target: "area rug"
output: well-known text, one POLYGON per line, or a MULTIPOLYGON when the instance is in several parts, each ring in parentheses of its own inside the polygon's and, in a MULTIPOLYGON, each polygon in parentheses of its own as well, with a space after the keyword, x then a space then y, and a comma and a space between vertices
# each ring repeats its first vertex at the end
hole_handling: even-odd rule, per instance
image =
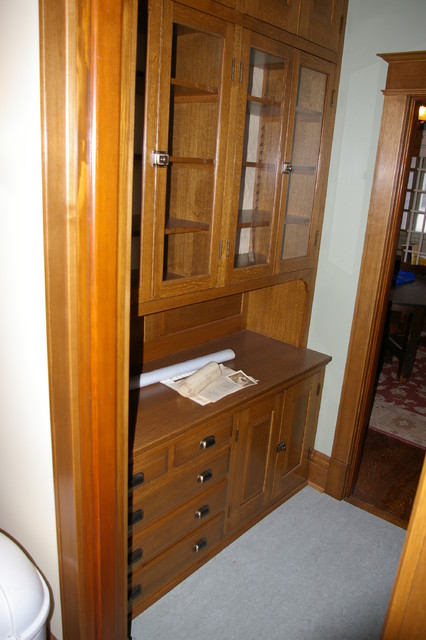
POLYGON ((369 427, 379 432, 426 450, 426 390, 425 386, 426 368, 426 346, 422 342, 418 348, 411 378, 405 383, 400 383, 397 377, 398 361, 394 356, 390 362, 384 362, 379 378, 372 412, 369 427))

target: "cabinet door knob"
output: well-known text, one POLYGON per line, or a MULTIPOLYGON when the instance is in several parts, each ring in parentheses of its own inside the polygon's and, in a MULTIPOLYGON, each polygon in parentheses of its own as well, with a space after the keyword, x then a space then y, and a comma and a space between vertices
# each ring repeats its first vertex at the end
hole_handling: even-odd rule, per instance
POLYGON ((203 550, 207 545, 207 539, 204 537, 197 542, 193 545, 193 550, 196 554, 197 553, 203 550))
POLYGON ((215 437, 214 435, 210 435, 203 439, 200 443, 200 449, 207 449, 215 445, 216 443, 215 437))
POLYGON ((213 473, 211 469, 207 469, 207 470, 199 474, 197 478, 197 482, 201 484, 206 482, 212 478, 213 477, 213 473))
POLYGON ((195 512, 194 517, 197 519, 201 519, 208 515, 210 512, 210 510, 209 505, 205 505, 201 507, 195 512))
POLYGON ((278 443, 276 447, 276 452, 278 453, 282 452, 286 450, 286 442, 284 441, 282 441, 278 443))
POLYGON ((168 153, 164 151, 154 150, 152 152, 151 158, 152 166, 164 167, 168 166, 169 162, 169 157, 168 153))

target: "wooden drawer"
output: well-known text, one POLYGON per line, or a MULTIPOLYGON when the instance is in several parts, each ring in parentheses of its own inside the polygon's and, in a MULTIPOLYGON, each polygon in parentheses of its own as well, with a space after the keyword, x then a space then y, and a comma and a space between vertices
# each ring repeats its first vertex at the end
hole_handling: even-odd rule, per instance
POLYGON ((217 449, 230 440, 232 434, 233 422, 233 416, 230 415, 219 421, 213 422, 193 430, 175 442, 174 447, 174 462, 175 466, 179 466, 199 457, 205 456, 207 452, 211 452, 217 449))
POLYGON ((166 586, 200 561, 221 541, 223 534, 224 515, 223 513, 198 529, 139 570, 134 572, 131 582, 132 593, 131 606, 134 615, 141 611, 146 600, 155 595, 166 586))
POLYGON ((143 474, 143 485, 144 487, 151 482, 159 478, 167 473, 169 465, 169 447, 163 447, 134 456, 133 465, 133 479, 139 474, 143 474))
POLYGON ((227 485, 227 480, 224 480, 209 490, 205 491, 198 497, 186 503, 171 514, 166 516, 149 528, 144 528, 133 536, 132 547, 135 560, 133 564, 133 570, 148 562, 161 552, 214 518, 225 509, 227 485))
POLYGON ((156 483, 154 489, 147 492, 144 487, 134 492, 132 511, 140 514, 139 521, 134 524, 133 532, 181 505, 187 500, 200 495, 214 484, 226 477, 229 469, 230 447, 228 446, 215 456, 209 455, 193 464, 182 470, 177 470, 168 474, 167 482, 156 483))

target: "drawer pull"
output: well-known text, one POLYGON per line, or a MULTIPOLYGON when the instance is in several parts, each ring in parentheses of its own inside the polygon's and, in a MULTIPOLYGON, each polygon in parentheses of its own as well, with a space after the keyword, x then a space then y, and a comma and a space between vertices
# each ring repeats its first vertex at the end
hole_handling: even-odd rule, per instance
POLYGON ((134 488, 138 486, 144 482, 144 474, 143 472, 139 472, 139 473, 134 474, 131 480, 131 488, 134 488))
POLYGON ((207 469, 207 470, 198 475, 197 480, 198 483, 202 484, 206 482, 212 478, 213 477, 213 473, 211 469, 207 469))
POLYGON ((195 512, 194 517, 197 519, 201 519, 208 515, 210 512, 210 510, 209 505, 205 505, 201 507, 195 512))
POLYGON ((131 514, 130 523, 132 525, 133 525, 142 520, 144 516, 144 513, 142 509, 139 509, 131 514))
POLYGON ((286 451, 286 442, 284 441, 282 441, 278 443, 276 447, 276 452, 279 453, 285 451, 286 451))
POLYGON ((207 449, 215 445, 216 443, 215 437, 214 435, 210 435, 203 439, 200 443, 200 449, 207 449))
POLYGON ((141 584, 137 584, 137 585, 131 588, 128 593, 128 600, 131 601, 135 599, 141 595, 142 593, 142 586, 141 584))
POLYGON ((204 537, 197 542, 193 545, 193 551, 196 553, 198 553, 207 547, 207 539, 204 537))
POLYGON ((134 564, 143 558, 143 552, 142 548, 139 548, 129 554, 129 564, 134 564))

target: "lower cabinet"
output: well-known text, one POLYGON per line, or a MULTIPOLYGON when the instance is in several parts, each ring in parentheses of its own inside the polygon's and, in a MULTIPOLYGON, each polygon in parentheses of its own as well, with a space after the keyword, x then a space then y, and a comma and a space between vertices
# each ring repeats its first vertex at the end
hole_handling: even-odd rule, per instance
POLYGON ((135 450, 133 456, 133 478, 130 492, 129 563, 129 612, 133 617, 137 615, 273 508, 307 483, 310 453, 313 447, 324 371, 324 365, 298 378, 293 384, 283 384, 275 390, 237 404, 233 410, 203 424, 188 428, 177 436, 155 447, 145 446, 142 451, 135 450))

